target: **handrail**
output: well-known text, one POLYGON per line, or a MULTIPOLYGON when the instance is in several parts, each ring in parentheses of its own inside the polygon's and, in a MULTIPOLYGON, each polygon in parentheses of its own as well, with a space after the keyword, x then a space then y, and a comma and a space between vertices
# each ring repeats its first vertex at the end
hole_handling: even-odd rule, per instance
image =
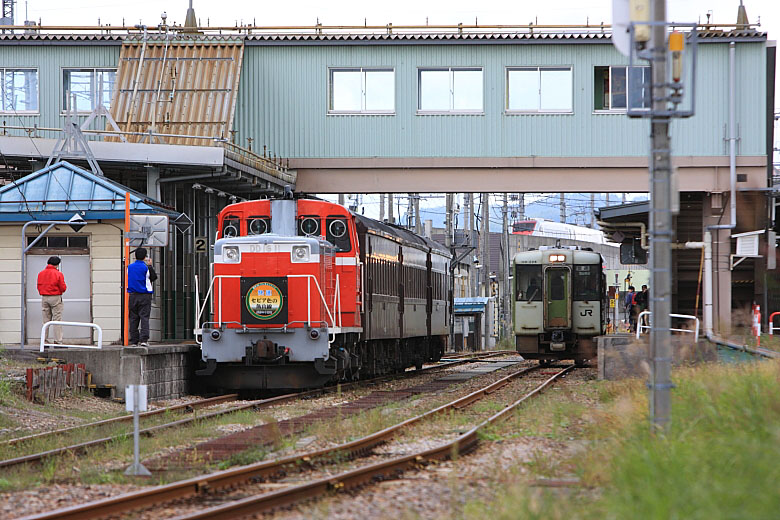
POLYGON ((98 325, 94 323, 59 321, 48 321, 42 325, 41 332, 40 347, 39 351, 44 353, 44 347, 47 346, 75 348, 102 349, 102 341, 103 335, 102 328, 98 325), (98 336, 97 346, 91 345, 62 344, 45 342, 47 330, 51 325, 90 327, 97 330, 98 336))
POLYGON ((776 330, 780 330, 780 326, 776 327, 773 324, 773 320, 775 316, 780 315, 780 312, 774 312, 770 314, 768 319, 769 335, 773 335, 773 331, 776 330))
MULTIPOLYGON (((313 280, 318 292, 332 327, 341 327, 341 305, 340 282, 339 275, 336 275, 336 288, 334 294, 333 313, 329 307, 316 276, 309 274, 299 274, 301 275, 289 274, 287 278, 306 278, 307 282, 307 326, 311 327, 312 324, 311 309, 312 300, 311 295, 311 281, 313 280), (336 318, 334 313, 338 312, 338 326, 336 323, 336 318)), ((216 322, 219 328, 222 324, 222 278, 241 278, 241 275, 213 275, 209 288, 207 292, 196 316, 195 324, 200 324, 200 320, 212 294, 215 283, 218 279, 218 290, 219 304, 216 310, 217 319, 216 322)), ((197 342, 197 335, 202 333, 202 326, 194 330, 194 334, 197 342)), ((195 305, 199 305, 198 301, 195 305)))
MULTIPOLYGON (((669 330, 678 332, 693 333, 694 335, 694 342, 698 342, 700 325, 700 321, 696 316, 670 313, 669 317, 693 320, 695 324, 695 330, 674 328, 670 328, 669 330)), ((650 311, 642 311, 637 317, 637 323, 636 338, 639 339, 642 330, 652 328, 649 323, 652 312, 650 311), (643 315, 648 315, 648 325, 641 325, 641 319, 643 315)))

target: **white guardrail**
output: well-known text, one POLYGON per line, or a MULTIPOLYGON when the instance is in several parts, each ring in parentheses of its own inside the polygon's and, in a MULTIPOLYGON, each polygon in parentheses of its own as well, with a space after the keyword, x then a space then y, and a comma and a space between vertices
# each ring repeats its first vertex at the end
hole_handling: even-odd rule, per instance
MULTIPOLYGON (((686 319, 694 321, 694 330, 687 329, 673 328, 669 329, 672 331, 688 333, 694 333, 694 342, 697 342, 699 337, 700 321, 697 317, 692 315, 670 314, 671 317, 675 318, 686 319)), ((637 317, 637 323, 636 338, 639 339, 642 330, 651 328, 650 320, 651 316, 651 311, 642 311, 637 317), (647 325, 642 325, 642 316, 648 316, 647 325)))
POLYGON ((102 349, 102 343, 103 333, 102 329, 99 325, 92 323, 78 322, 54 321, 50 321, 43 324, 41 330, 40 348, 39 351, 44 352, 44 346, 77 348, 102 349), (55 343, 47 343, 45 342, 47 330, 51 325, 67 326, 88 327, 96 329, 98 334, 97 346, 91 345, 63 344, 55 343))

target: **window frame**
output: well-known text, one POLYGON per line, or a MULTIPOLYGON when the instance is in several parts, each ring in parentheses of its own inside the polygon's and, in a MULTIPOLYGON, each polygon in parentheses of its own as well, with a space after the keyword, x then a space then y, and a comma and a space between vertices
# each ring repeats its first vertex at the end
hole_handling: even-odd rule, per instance
POLYGON ((36 100, 37 110, 6 110, 2 109, 2 104, 0 101, 0 114, 36 115, 40 115, 40 71, 39 67, 28 67, 24 66, 16 67, 0 67, 0 97, 4 95, 3 88, 5 71, 35 71, 37 77, 36 100))
POLYGON ((574 115, 574 69, 573 65, 567 64, 562 65, 545 65, 541 66, 533 65, 521 65, 505 66, 504 81, 504 88, 505 92, 504 101, 504 113, 507 115, 574 115), (543 70, 568 70, 571 74, 571 89, 570 93, 571 109, 567 110, 549 110, 541 108, 541 74, 543 70), (509 85, 510 71, 531 70, 534 69, 539 73, 539 88, 537 102, 538 109, 534 110, 524 109, 510 109, 509 104, 509 94, 510 90, 509 85))
MULTIPOLYGON (((115 76, 114 85, 112 88, 108 106, 106 106, 107 111, 111 109, 111 103, 113 96, 113 92, 117 85, 118 75, 118 67, 61 67, 60 76, 62 81, 61 104, 61 115, 67 112, 68 101, 65 96, 68 90, 66 87, 66 80, 65 76, 66 72, 91 72, 94 74, 98 72, 114 72, 115 76)), ((94 81, 94 85, 91 85, 91 108, 88 110, 73 110, 77 114, 89 114, 97 108, 95 102, 99 92, 98 88, 99 82, 94 81)))
POLYGON ((327 115, 383 115, 392 116, 396 115, 397 97, 396 71, 394 67, 345 67, 327 67, 327 115), (333 72, 349 72, 361 72, 361 110, 337 110, 333 108, 333 72), (393 108, 390 110, 369 110, 365 108, 366 104, 366 72, 392 72, 393 76, 393 108))
POLYGON ((485 116, 485 96, 486 88, 485 67, 480 66, 417 66, 417 106, 416 115, 464 115, 485 116), (434 110, 427 110, 422 108, 422 73, 430 71, 449 71, 450 95, 450 110, 445 110, 438 109, 434 110), (462 109, 454 109, 455 94, 454 89, 454 73, 457 71, 479 71, 482 76, 482 86, 481 107, 479 110, 462 109))
MULTIPOLYGON (((593 111, 594 114, 624 114, 628 111, 629 107, 630 98, 629 94, 630 90, 629 84, 630 80, 629 65, 597 65, 592 67, 594 72, 593 79, 593 84, 595 88, 595 70, 598 68, 607 69, 609 74, 609 98, 610 108, 605 108, 599 109, 594 106, 593 111), (626 107, 622 108, 612 108, 612 84, 613 78, 612 69, 621 68, 625 69, 626 79, 626 107)), ((649 111, 651 107, 637 107, 635 108, 631 108, 632 111, 649 111)), ((635 69, 644 69, 649 71, 650 67, 648 66, 634 66, 635 69)))

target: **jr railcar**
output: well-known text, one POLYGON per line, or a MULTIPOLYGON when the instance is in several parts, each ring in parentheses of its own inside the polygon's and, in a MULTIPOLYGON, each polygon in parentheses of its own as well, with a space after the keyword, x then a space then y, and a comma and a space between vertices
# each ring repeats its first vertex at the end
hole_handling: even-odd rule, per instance
POLYGON ((208 385, 226 389, 292 389, 316 387, 331 382, 394 372, 440 359, 445 347, 449 321, 449 253, 439 244, 410 232, 350 212, 347 208, 322 200, 286 199, 242 202, 225 207, 218 215, 218 238, 214 245, 213 275, 209 290, 213 311, 209 318, 200 318, 196 336, 202 339, 202 360, 205 365, 197 374, 208 379, 208 385))
POLYGON ((537 359, 543 362, 555 360, 572 359, 579 362, 596 357, 595 337, 604 333, 607 312, 606 279, 603 270, 603 260, 600 254, 589 250, 583 250, 573 247, 545 247, 519 253, 513 259, 514 274, 513 323, 517 352, 527 359, 537 359))

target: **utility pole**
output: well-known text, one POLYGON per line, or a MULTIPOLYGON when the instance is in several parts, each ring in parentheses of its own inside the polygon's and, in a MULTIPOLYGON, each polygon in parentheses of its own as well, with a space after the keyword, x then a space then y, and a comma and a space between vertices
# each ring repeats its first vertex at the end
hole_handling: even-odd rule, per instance
POLYGON ((454 309, 455 271, 457 267, 456 262, 456 251, 453 242, 453 193, 446 193, 445 209, 446 213, 445 220, 445 246, 452 256, 449 272, 450 282, 450 291, 446 296, 449 302, 450 310, 448 323, 449 327, 448 350, 454 350, 454 309))
MULTIPOLYGON (((481 239, 482 279, 484 290, 484 296, 490 298, 490 261, 489 238, 489 193, 482 193, 482 223, 481 228, 482 234, 481 239)), ((484 316, 485 325, 483 328, 483 334, 484 340, 483 345, 483 349, 488 349, 488 339, 489 335, 488 324, 489 320, 487 315, 484 316)))
POLYGON ((589 218, 590 226, 591 228, 595 228, 595 193, 591 192, 590 195, 590 220, 589 218))
POLYGON ((420 197, 419 193, 414 193, 416 194, 412 194, 415 219, 415 231, 418 235, 422 234, 422 223, 420 213, 420 197))
POLYGON ((394 212, 394 197, 393 193, 389 193, 391 194, 388 194, 388 221, 391 225, 395 223, 394 212))
MULTIPOLYGON (((468 200, 469 240, 469 244, 476 249, 477 243, 477 238, 475 230, 476 228, 476 223, 474 207, 474 194, 467 194, 468 200)), ((474 267, 475 262, 472 261, 469 273, 469 296, 478 296, 477 285, 477 275, 476 270, 474 267)))
POLYGON ((520 220, 521 220, 525 219, 525 202, 524 198, 525 194, 523 193, 519 193, 518 200, 518 216, 520 220))
POLYGON ((338 195, 338 204, 342 206, 344 206, 345 202, 345 194, 341 193, 339 194, 338 195))
POLYGON ((379 218, 380 222, 383 222, 385 218, 385 194, 380 194, 380 211, 379 218))
POLYGON ((566 217, 567 219, 566 210, 565 194, 561 193, 559 194, 560 206, 560 222, 562 223, 566 223, 566 217))
POLYGON ((509 277, 512 271, 512 263, 513 255, 509 248, 508 194, 503 193, 503 209, 502 248, 503 252, 501 264, 502 296, 502 332, 501 337, 506 339, 510 337, 509 331, 510 329, 509 325, 510 321, 509 316, 511 312, 511 287, 509 277))
POLYGON ((651 270, 650 293, 650 308, 652 315, 652 326, 650 330, 650 339, 652 374, 650 408, 653 426, 660 431, 666 431, 670 419, 671 361, 672 353, 670 341, 671 313, 671 243, 674 231, 672 227, 671 146, 669 134, 668 98, 666 56, 666 0, 653 0, 652 21, 650 47, 651 52, 652 96, 651 140, 650 153, 650 256, 651 270))

